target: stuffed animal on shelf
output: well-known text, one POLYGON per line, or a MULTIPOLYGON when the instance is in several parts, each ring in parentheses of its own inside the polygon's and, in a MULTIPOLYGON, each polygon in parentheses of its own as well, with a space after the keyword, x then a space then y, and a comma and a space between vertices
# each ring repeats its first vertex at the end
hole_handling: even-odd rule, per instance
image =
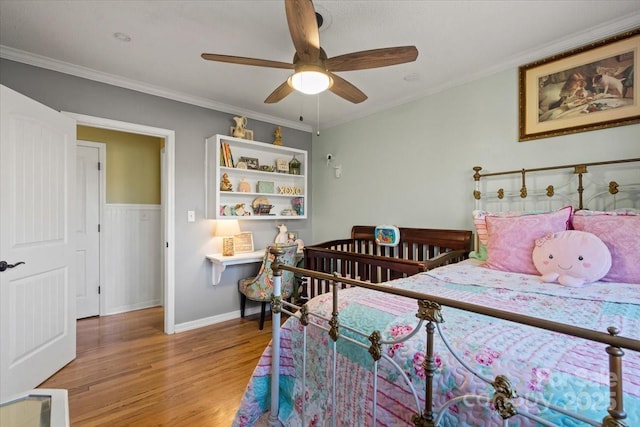
POLYGON ((550 233, 536 240, 532 255, 533 262, 536 268, 540 273, 543 282, 557 282, 563 286, 579 287, 599 280, 606 275, 611 267, 612 259, 609 249, 603 241, 595 235, 587 232, 571 230, 554 233, 550 233))
POLYGON ((282 224, 278 225, 279 232, 276 237, 275 240, 275 244, 286 245, 287 245, 289 240, 288 235, 288 230, 285 224, 282 224))
POLYGON ((245 209, 245 204, 243 203, 238 203, 240 204, 236 204, 234 210, 234 215, 241 216, 249 215, 249 211, 248 213, 245 209))

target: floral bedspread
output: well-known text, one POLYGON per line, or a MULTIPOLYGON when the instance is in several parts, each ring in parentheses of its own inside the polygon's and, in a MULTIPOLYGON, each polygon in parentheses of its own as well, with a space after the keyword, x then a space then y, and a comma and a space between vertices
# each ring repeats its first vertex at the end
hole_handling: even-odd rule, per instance
MULTIPOLYGON (((550 409, 541 409, 521 397, 528 396, 558 405, 586 417, 602 421, 609 403, 609 380, 608 357, 604 345, 444 307, 442 329, 448 341, 467 364, 481 375, 492 380, 499 374, 507 376, 519 396, 514 402, 518 411, 531 413, 561 426, 587 425, 550 409)), ((601 331, 612 325, 619 329, 622 336, 640 340, 640 285, 598 282, 579 289, 541 282, 534 276, 489 270, 470 260, 385 284, 601 331)), ((291 318, 283 325, 281 342, 280 419, 287 426, 314 426, 327 424, 333 413, 337 414, 337 426, 372 426, 373 378, 371 357, 367 351, 339 338, 337 344, 338 352, 336 402, 332 403, 330 373, 333 342, 325 331, 311 327, 307 331, 306 387, 302 389, 302 327, 296 318, 291 318), (301 408, 304 401, 306 419, 301 420, 301 408)), ((414 300, 353 287, 340 293, 340 323, 367 333, 378 329, 384 341, 407 334, 417 327, 417 305, 414 300)), ((381 359, 378 370, 377 425, 392 426, 413 425, 410 418, 415 411, 415 401, 401 375, 388 360, 381 359)), ((438 409, 446 400, 463 395, 493 396, 493 387, 470 373, 452 356, 438 336, 435 347, 437 371, 435 378, 435 402, 438 409)), ((269 394, 271 351, 270 345, 263 354, 248 386, 233 424, 237 426, 250 426, 270 408, 269 394)), ((425 374, 422 364, 426 350, 425 333, 421 332, 403 343, 383 346, 383 351, 399 365, 419 391, 420 403, 423 407, 425 374)), ((500 417, 481 399, 469 397, 444 408, 443 426, 481 426, 500 425, 500 417)), ((624 405, 628 426, 640 426, 640 353, 626 350, 623 359, 624 405)), ((309 310, 330 318, 332 296, 325 293, 308 302, 309 310)), ((517 414, 509 420, 511 426, 536 426, 535 422, 517 414)), ((341 327, 341 335, 355 337, 352 333, 341 327)), ((367 338, 354 338, 369 345, 367 338)))

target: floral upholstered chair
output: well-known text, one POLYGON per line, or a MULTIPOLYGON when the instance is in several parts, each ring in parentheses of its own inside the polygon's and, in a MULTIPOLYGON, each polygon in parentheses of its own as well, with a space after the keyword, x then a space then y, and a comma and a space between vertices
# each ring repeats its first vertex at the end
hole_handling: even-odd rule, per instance
MULTIPOLYGON (((275 255, 270 253, 269 246, 265 251, 265 255, 260 269, 257 276, 238 280, 238 290, 241 294, 241 318, 245 316, 246 299, 261 302, 261 313, 259 329, 263 330, 266 308, 266 304, 271 302, 271 298, 273 294, 273 272, 270 265, 275 261, 275 255)), ((282 299, 289 299, 293 293, 295 281, 294 273, 289 271, 282 270, 281 293, 282 299)), ((296 264, 296 255, 298 248, 298 244, 293 245, 279 247, 285 251, 280 260, 283 264, 293 266, 296 264)))

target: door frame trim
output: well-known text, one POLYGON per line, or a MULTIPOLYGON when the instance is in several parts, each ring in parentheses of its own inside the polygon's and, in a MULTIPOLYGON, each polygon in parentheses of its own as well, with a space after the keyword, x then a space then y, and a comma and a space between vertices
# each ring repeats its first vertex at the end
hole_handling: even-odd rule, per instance
MULTIPOLYGON (((76 135, 76 146, 81 146, 98 149, 99 160, 101 167, 99 171, 99 224, 103 227, 104 216, 104 212, 106 201, 106 179, 105 175, 106 157, 106 144, 101 142, 96 142, 83 140, 79 140, 76 135)), ((106 239, 103 238, 102 230, 98 233, 99 241, 99 286, 102 291, 106 291, 105 286, 105 269, 106 239)), ((99 308, 98 316, 106 313, 105 298, 102 298, 102 292, 98 294, 99 308)))
POLYGON ((164 227, 166 240, 164 251, 164 260, 166 264, 166 274, 164 278, 165 287, 164 292, 164 334, 175 334, 175 219, 175 130, 154 127, 92 116, 63 111, 62 113, 76 120, 78 125, 82 125, 145 135, 164 138, 166 153, 166 201, 162 201, 165 220, 164 227))

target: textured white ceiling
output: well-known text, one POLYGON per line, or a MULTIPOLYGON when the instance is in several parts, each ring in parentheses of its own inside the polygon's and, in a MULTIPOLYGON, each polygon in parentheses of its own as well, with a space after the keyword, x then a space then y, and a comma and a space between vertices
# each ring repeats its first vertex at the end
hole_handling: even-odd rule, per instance
POLYGON ((321 45, 330 57, 355 51, 402 45, 415 45, 420 53, 416 62, 378 69, 338 73, 366 93, 370 99, 356 106, 327 91, 317 97, 293 93, 277 104, 263 104, 264 99, 289 76, 287 70, 218 63, 202 60, 202 52, 252 57, 290 62, 295 52, 287 28, 283 0, 190 1, 36 0, 0 0, 0 56, 160 95, 258 119, 309 130, 316 128, 318 99, 320 107, 320 128, 326 128, 407 102, 480 77, 527 63, 640 25, 640 0, 438 1, 314 1, 315 8, 326 18, 320 33, 321 45), (133 39, 126 44, 113 37, 114 32, 126 33, 133 39))

